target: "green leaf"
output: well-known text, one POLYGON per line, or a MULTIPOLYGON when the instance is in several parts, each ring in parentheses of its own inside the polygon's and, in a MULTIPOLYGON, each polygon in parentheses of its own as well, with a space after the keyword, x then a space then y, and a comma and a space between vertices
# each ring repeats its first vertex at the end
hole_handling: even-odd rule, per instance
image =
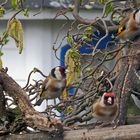
POLYGON ((69 45, 70 44, 72 47, 74 43, 73 37, 70 35, 69 34, 66 38, 69 45))
POLYGON ((16 0, 11 0, 11 4, 14 9, 18 9, 19 5, 18 7, 18 1, 16 0))
POLYGON ((62 106, 57 106, 56 109, 60 114, 64 109, 64 107, 62 106))
POLYGON ((75 71, 78 73, 82 72, 81 71, 81 63, 76 63, 75 71))
POLYGON ((77 49, 73 47, 72 49, 71 47, 71 51, 70 49, 69 53, 71 57, 71 58, 76 59, 78 59, 80 57, 80 53, 77 49))
POLYGON ((87 27, 84 31, 85 34, 89 34, 93 32, 93 30, 91 26, 87 27))
POLYGON ((28 8, 25 8, 23 11, 24 16, 29 17, 29 12, 28 8))
POLYGON ((71 105, 67 107, 67 113, 71 113, 73 111, 73 107, 71 105))
POLYGON ((3 53, 1 49, 0 52, 0 58, 3 54, 3 53))
POLYGON ((0 6, 0 17, 3 17, 4 13, 5 15, 5 11, 4 7, 0 6))
POLYGON ((104 4, 105 2, 105 0, 98 0, 99 3, 104 4))
POLYGON ((82 40, 85 41, 91 41, 90 35, 93 34, 93 30, 92 26, 90 26, 86 28, 85 29, 83 33, 82 40))
POLYGON ((83 35, 82 38, 83 41, 87 41, 88 39, 87 35, 83 35))
POLYGON ((1 44, 4 45, 6 45, 9 41, 9 40, 8 36, 6 36, 1 44))
POLYGON ((113 5, 110 1, 109 5, 108 3, 105 10, 105 14, 107 15, 111 12, 113 11, 113 5))

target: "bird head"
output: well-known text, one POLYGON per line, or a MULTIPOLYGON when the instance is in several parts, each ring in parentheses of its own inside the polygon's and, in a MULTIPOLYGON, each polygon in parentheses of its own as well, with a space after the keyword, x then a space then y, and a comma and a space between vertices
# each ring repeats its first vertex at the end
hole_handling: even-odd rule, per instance
POLYGON ((135 23, 140 24, 140 9, 136 9, 133 13, 133 19, 137 22, 135 23))
POLYGON ((65 79, 66 77, 67 70, 66 67, 62 66, 58 66, 54 68, 51 70, 51 75, 55 78, 59 80, 65 79))
POLYGON ((105 92, 102 97, 103 101, 103 102, 106 106, 110 106, 114 104, 115 96, 115 94, 111 92, 105 92))

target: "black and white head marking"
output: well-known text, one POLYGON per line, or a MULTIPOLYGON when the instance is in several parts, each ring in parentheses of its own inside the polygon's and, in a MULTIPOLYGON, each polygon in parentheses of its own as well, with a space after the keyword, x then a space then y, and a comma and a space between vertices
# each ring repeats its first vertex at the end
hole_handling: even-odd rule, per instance
POLYGON ((66 71, 65 67, 61 66, 59 66, 55 67, 53 70, 52 68, 51 74, 53 77, 59 80, 61 80, 65 78, 66 78, 66 73, 65 69, 66 71))
POLYGON ((115 94, 113 93, 104 93, 101 99, 102 106, 103 105, 108 106, 112 106, 114 103, 115 98, 115 94))
POLYGON ((54 67, 51 71, 51 76, 55 78, 56 78, 55 72, 55 68, 54 67))
POLYGON ((133 17, 137 24, 140 24, 140 9, 138 9, 134 11, 133 16, 133 17))
POLYGON ((105 95, 104 100, 104 104, 110 106, 108 105, 113 105, 114 103, 114 97, 106 97, 105 95))

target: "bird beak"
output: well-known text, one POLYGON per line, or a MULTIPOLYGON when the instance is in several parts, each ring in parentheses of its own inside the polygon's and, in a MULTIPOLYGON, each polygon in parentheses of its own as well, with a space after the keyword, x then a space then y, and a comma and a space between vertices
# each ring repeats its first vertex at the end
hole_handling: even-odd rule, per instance
POLYGON ((70 72, 67 68, 65 71, 66 74, 70 72))
POLYGON ((112 98, 110 96, 107 101, 110 105, 112 102, 112 98))

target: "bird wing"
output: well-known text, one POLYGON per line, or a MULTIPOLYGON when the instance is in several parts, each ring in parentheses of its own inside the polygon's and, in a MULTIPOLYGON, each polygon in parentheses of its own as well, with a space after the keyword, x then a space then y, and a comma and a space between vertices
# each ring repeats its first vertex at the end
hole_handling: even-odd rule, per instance
POLYGON ((121 34, 120 33, 125 30, 126 23, 127 23, 130 17, 130 15, 128 16, 121 21, 117 31, 117 34, 121 34))
POLYGON ((34 106, 38 105, 36 106, 40 106, 43 101, 45 96, 44 91, 47 90, 48 86, 48 83, 47 85, 49 78, 48 76, 43 82, 42 85, 40 95, 39 93, 40 99, 38 100, 37 101, 34 105, 34 106))
POLYGON ((45 94, 43 94, 45 90, 46 91, 48 89, 48 85, 49 77, 47 77, 42 84, 40 95, 40 98, 45 96, 45 94))
POLYGON ((95 111, 97 106, 101 99, 101 97, 94 102, 96 103, 93 103, 91 110, 94 115, 94 113, 95 111))

